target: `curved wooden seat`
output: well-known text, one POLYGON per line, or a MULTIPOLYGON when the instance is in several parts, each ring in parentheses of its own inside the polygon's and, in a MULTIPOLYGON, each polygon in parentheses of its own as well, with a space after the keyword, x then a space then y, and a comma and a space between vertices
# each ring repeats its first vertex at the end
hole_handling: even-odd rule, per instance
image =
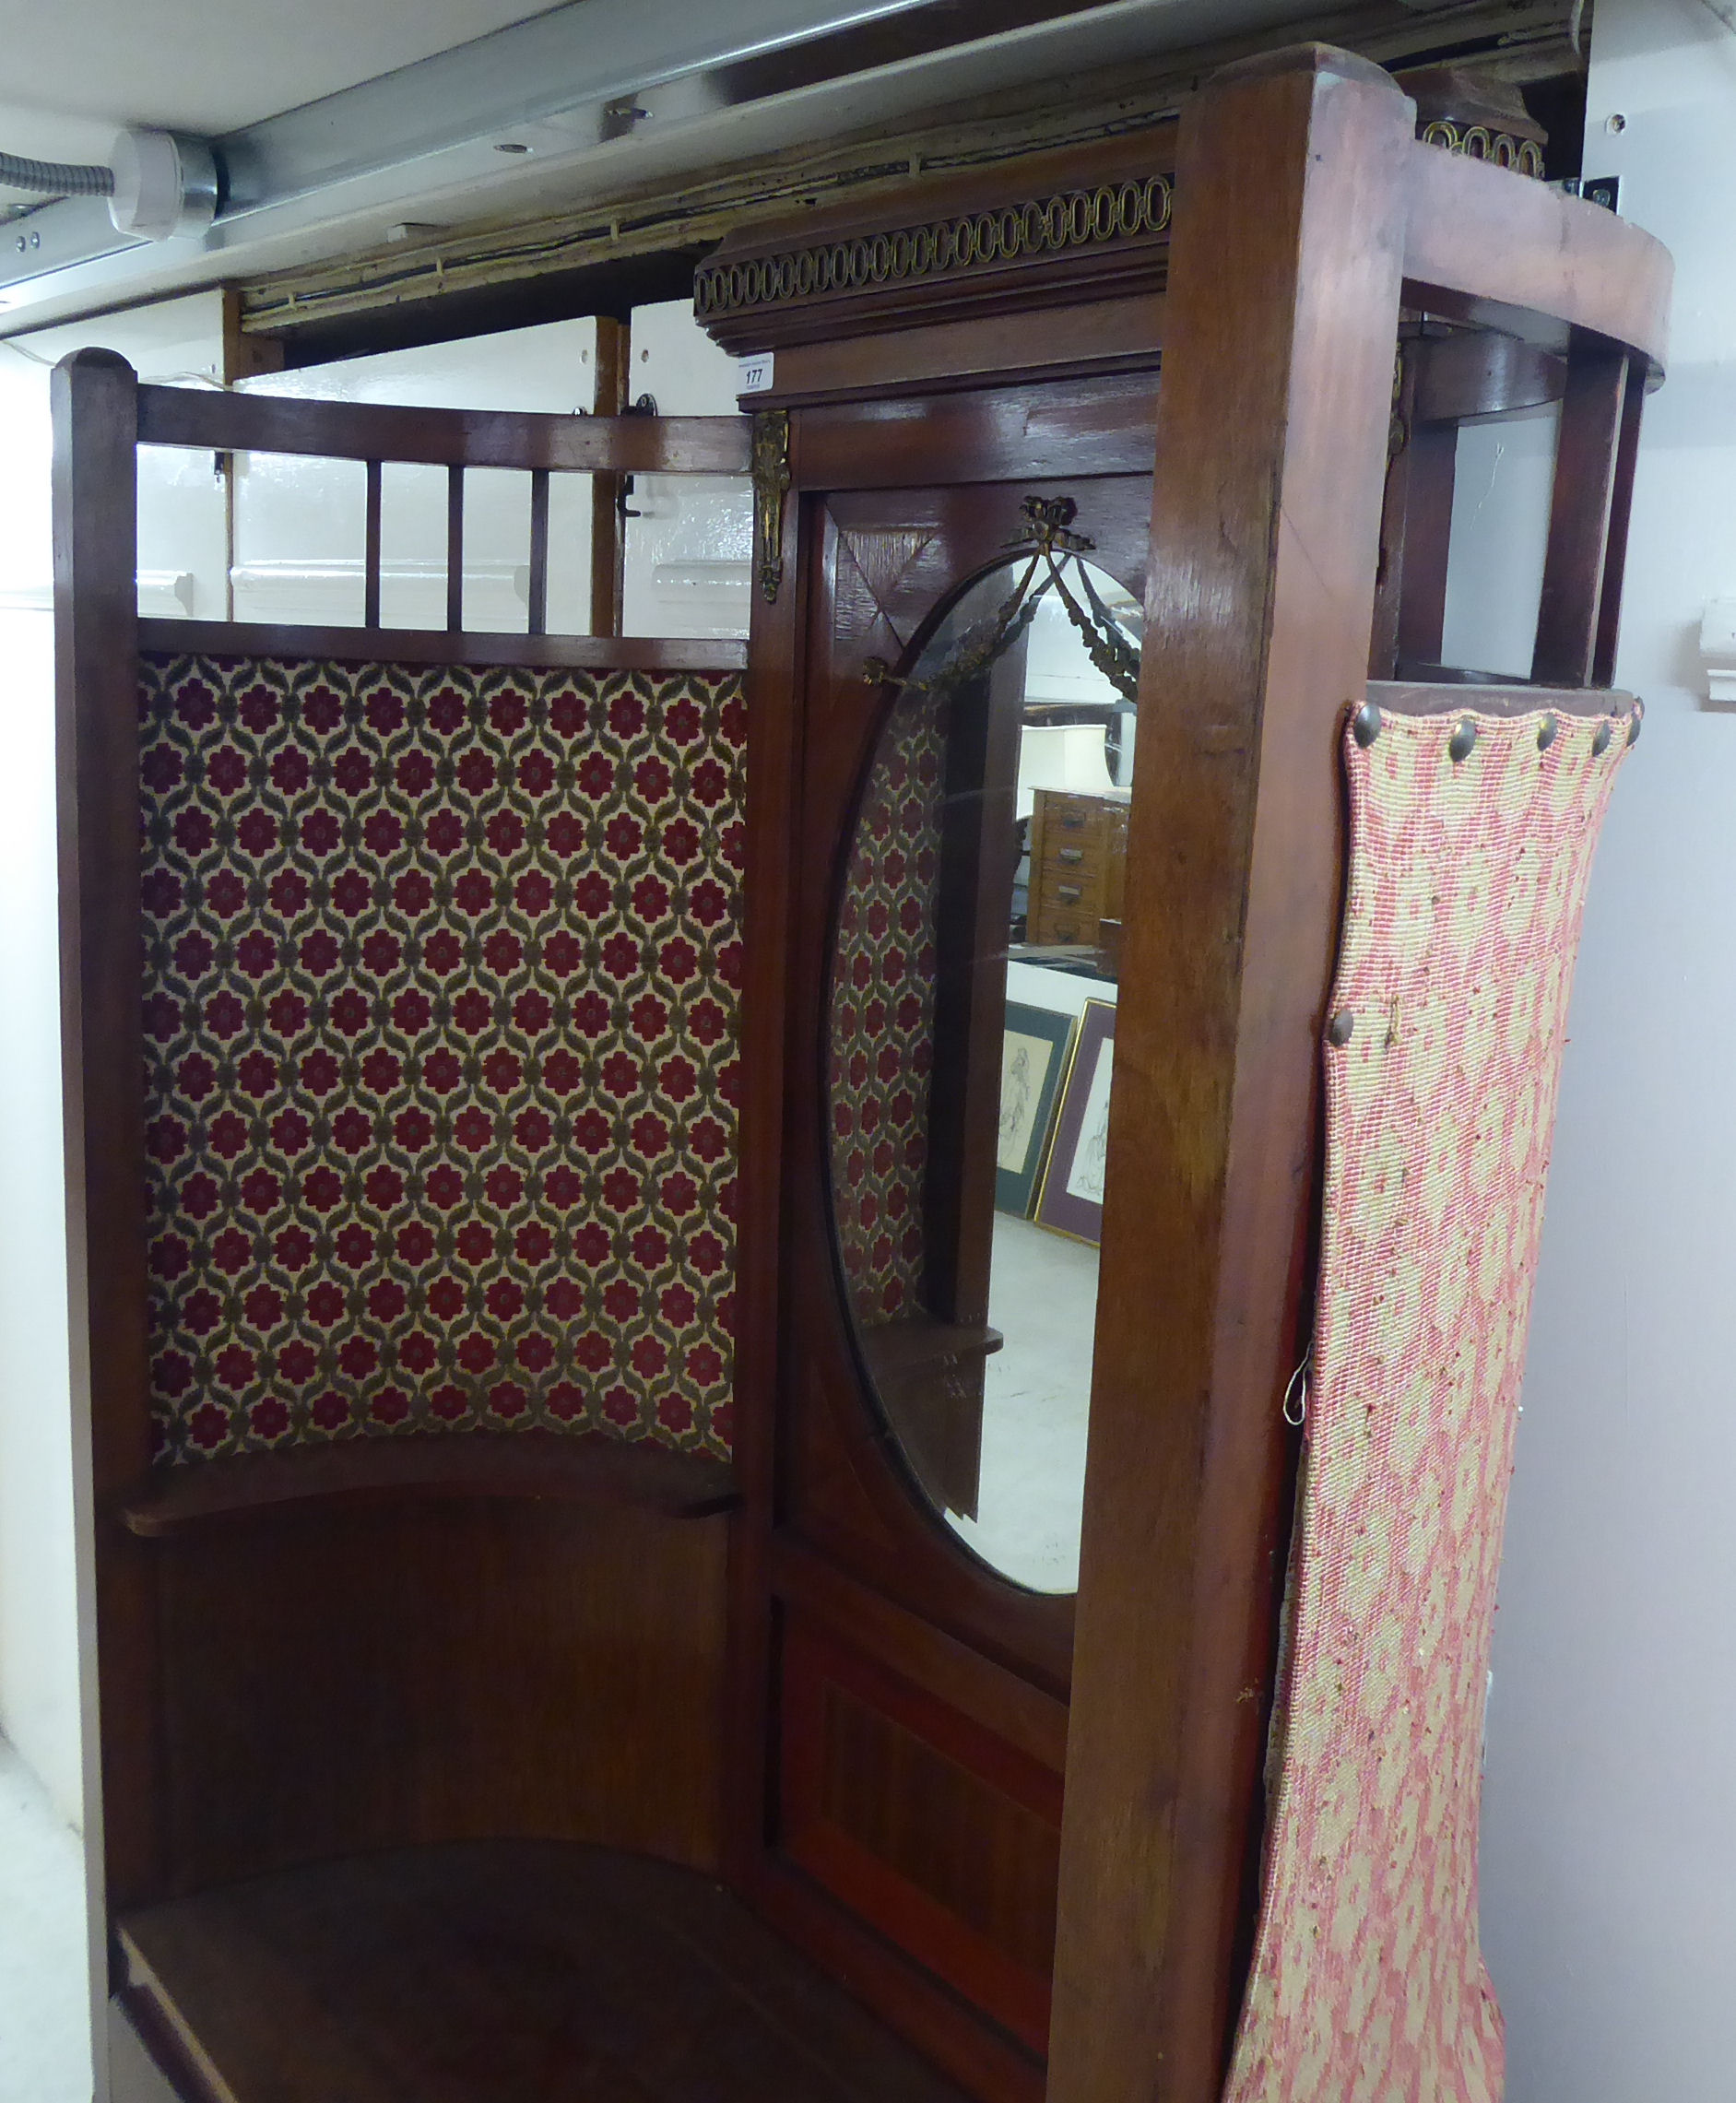
POLYGON ((700 1518, 730 1509, 739 1501, 733 1470, 724 1460, 645 1443, 527 1431, 348 1439, 333 1445, 159 1469, 117 1505, 119 1518, 135 1536, 153 1540, 294 1505, 354 1505, 410 1499, 508 1499, 649 1510, 672 1518, 700 1518))

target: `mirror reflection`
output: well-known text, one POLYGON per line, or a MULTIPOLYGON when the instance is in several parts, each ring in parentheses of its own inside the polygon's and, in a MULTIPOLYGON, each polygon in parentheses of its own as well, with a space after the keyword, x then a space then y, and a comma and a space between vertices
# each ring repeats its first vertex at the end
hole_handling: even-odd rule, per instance
POLYGON ((1088 561, 1069 504, 1027 501, 1028 544, 958 596, 895 690, 868 769, 838 899, 829 1012, 829 1132, 836 1245, 861 1361, 910 1471, 954 1531, 994 1568, 1035 1590, 1076 1589, 1140 645, 1140 608, 1122 585, 1088 561))

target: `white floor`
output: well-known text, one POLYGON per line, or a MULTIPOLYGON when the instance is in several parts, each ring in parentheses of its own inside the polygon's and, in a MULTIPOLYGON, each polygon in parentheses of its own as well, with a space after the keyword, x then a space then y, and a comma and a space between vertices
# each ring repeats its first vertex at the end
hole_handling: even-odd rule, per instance
POLYGON ((62 1824, 34 1776, 5 1741, 0 1739, 0 2103, 89 2103, 92 2094, 82 1853, 78 1838, 62 1824))
POLYGON ((1034 1589, 1058 1593, 1077 1589, 1086 1439, 1098 1279, 1098 1251, 1025 1220, 996 1212, 988 1320, 1005 1336, 1004 1347, 986 1361, 978 1518, 974 1521, 949 1513, 949 1522, 970 1546, 998 1570, 1034 1589))

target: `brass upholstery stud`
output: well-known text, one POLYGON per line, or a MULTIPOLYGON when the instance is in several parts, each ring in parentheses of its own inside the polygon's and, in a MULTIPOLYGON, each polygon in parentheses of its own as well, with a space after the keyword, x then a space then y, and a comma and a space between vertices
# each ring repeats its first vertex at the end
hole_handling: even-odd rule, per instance
POLYGON ((1546 751, 1553 743, 1558 732, 1558 721, 1553 714, 1543 717, 1537 733, 1537 748, 1540 752, 1546 751))
POLYGON ((1449 757, 1455 765, 1461 763, 1474 749, 1479 735, 1478 727, 1472 719, 1467 717, 1461 719, 1454 730, 1448 745, 1449 757))
POLYGON ((1591 748, 1593 756, 1600 756, 1608 748, 1612 740, 1612 727, 1611 721, 1607 718, 1600 721, 1593 738, 1591 748))
POLYGON ((1353 1033, 1355 1019, 1352 1010, 1343 1010, 1333 1015, 1329 1022, 1327 1034, 1329 1043, 1336 1047, 1341 1047, 1350 1042, 1353 1033))
POLYGON ((1366 701, 1356 712, 1352 720, 1353 736, 1358 746, 1365 750, 1375 742, 1382 727, 1382 719, 1379 708, 1371 701, 1366 701))
POLYGON ((1630 748, 1636 742, 1641 731, 1644 715, 1644 710, 1641 704, 1636 703, 1629 717, 1625 743, 1630 748))

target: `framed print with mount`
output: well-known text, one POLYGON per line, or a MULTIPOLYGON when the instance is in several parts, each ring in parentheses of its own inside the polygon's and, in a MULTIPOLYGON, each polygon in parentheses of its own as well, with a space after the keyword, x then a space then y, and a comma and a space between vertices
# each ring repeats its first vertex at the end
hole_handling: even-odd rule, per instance
POLYGON ((997 1148, 996 1209, 1022 1218, 1030 1215, 1041 1176, 1076 1021, 1069 1015, 1011 1001, 1006 1007, 997 1148))
POLYGON ((1084 1005, 1073 1057, 1066 1077, 1057 1127, 1035 1211, 1038 1223, 1094 1246, 1101 1242, 1104 1170, 1116 1010, 1114 1002, 1089 999, 1084 1005))

